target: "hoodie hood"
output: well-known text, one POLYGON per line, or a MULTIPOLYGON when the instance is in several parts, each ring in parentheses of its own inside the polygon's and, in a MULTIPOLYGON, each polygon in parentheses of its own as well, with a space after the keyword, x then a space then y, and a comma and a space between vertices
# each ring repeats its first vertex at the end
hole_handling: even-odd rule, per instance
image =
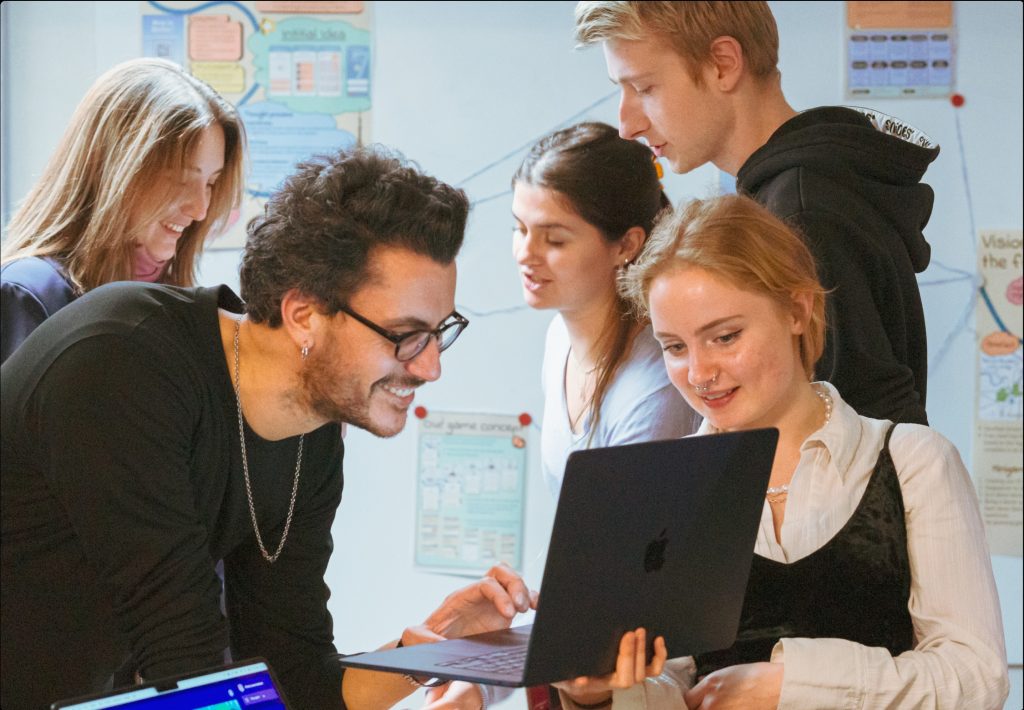
POLYGON ((930 248, 922 232, 930 215, 934 199, 933 189, 920 181, 928 167, 938 155, 940 149, 925 134, 904 122, 873 110, 836 107, 825 107, 802 112, 781 126, 764 145, 750 156, 737 175, 737 186, 745 192, 757 194, 760 187, 783 172, 794 169, 815 173, 859 195, 884 217, 900 235, 916 271, 921 272, 927 267, 930 257, 930 248))

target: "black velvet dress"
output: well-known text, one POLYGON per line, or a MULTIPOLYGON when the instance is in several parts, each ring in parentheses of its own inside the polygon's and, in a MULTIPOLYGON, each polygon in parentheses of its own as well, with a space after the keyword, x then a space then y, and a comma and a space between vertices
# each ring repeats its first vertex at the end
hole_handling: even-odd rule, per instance
POLYGON ((885 647, 895 656, 914 647, 913 627, 908 607, 911 582, 902 491, 889 450, 890 428, 862 499, 849 520, 834 537, 810 555, 790 564, 782 563, 754 554, 737 640, 731 648, 695 657, 698 677, 731 665, 769 661, 773 647, 782 637, 840 638, 875 647, 885 647))

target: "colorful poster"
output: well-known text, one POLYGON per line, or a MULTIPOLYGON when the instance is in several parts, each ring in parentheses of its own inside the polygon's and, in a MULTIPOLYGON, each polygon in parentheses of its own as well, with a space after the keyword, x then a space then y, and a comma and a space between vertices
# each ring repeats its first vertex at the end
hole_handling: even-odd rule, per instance
POLYGON ((238 108, 247 130, 249 164, 243 206, 226 233, 213 238, 206 248, 236 249, 244 244, 246 223, 262 211, 264 202, 299 162, 313 155, 369 142, 372 50, 368 2, 156 2, 142 2, 143 54, 171 59, 205 81, 238 108))
POLYGON ((946 97, 954 91, 954 41, 953 4, 947 1, 893 2, 851 1, 847 3, 846 54, 846 97, 946 97))
POLYGON ((980 285, 976 316, 978 347, 978 378, 976 392, 976 421, 974 442, 973 471, 992 554, 1022 556, 1022 542, 1022 498, 1024 491, 1024 453, 1022 373, 1024 369, 1022 342, 1022 305, 1024 298, 1022 231, 985 230, 980 233, 978 246, 980 285))
POLYGON ((498 562, 504 562, 516 569, 522 568, 523 522, 525 495, 527 430, 517 416, 431 412, 419 420, 415 564, 421 568, 451 573, 478 576, 498 562))

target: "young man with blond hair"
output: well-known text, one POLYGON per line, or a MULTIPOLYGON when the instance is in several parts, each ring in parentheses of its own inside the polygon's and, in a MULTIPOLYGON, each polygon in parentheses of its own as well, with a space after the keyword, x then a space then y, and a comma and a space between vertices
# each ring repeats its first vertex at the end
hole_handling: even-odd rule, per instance
POLYGON ((829 332, 825 352, 814 378, 832 382, 856 410, 865 416, 926 424, 927 350, 924 317, 916 275, 927 267, 931 252, 922 232, 932 209, 933 190, 919 181, 939 151, 924 134, 898 120, 870 111, 827 106, 797 113, 783 96, 778 61, 778 30, 766 2, 599 2, 579 2, 576 9, 576 40, 582 45, 602 43, 611 80, 621 87, 620 132, 625 138, 644 139, 657 157, 664 157, 676 173, 686 173, 709 162, 737 179, 737 191, 752 196, 800 232, 815 256, 821 281, 830 292, 828 307, 829 332))

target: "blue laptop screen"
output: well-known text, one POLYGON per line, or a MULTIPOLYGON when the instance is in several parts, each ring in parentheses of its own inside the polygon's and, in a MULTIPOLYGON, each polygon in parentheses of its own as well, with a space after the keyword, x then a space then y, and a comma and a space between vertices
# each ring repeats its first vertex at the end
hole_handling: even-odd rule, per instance
POLYGON ((101 710, 107 708, 122 710, 236 710, 273 710, 286 708, 267 666, 260 661, 245 665, 211 672, 173 682, 169 688, 163 683, 120 693, 112 697, 90 699, 59 706, 62 710, 101 710))

